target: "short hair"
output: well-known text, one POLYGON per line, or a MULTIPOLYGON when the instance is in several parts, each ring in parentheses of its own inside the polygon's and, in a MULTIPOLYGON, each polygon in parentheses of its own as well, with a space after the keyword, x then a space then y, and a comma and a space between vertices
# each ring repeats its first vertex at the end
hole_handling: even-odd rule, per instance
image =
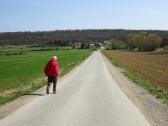
POLYGON ((53 56, 52 60, 53 58, 53 60, 57 60, 57 56, 53 56))

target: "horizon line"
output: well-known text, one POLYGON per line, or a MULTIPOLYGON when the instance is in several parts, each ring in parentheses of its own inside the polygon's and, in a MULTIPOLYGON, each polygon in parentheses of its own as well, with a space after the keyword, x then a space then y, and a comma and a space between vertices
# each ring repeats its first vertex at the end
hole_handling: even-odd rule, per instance
POLYGON ((130 31, 128 30, 133 31, 168 31, 168 30, 164 29, 124 29, 120 28, 116 29, 106 28, 95 28, 91 29, 93 28, 90 28, 86 29, 62 29, 48 30, 33 30, 23 31, 25 30, 21 31, 23 30, 17 31, 8 31, 0 32, 1 33, 17 33, 32 32, 32 33, 39 32, 47 32, 62 31, 79 31, 94 30, 125 30, 130 31))

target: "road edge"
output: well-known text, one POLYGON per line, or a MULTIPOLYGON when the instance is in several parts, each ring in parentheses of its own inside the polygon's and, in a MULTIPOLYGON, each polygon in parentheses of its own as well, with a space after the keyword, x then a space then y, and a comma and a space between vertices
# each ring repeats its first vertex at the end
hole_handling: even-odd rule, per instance
POLYGON ((112 64, 107 57, 106 57, 100 52, 101 55, 103 59, 110 74, 114 80, 115 80, 119 87, 126 95, 133 104, 139 109, 150 124, 152 126, 157 126, 155 121, 153 117, 151 112, 148 109, 143 102, 139 97, 133 88, 134 88, 137 86, 132 82, 123 74, 121 69, 114 66, 112 64))
MULTIPOLYGON (((46 85, 40 88, 35 91, 31 92, 30 95, 24 95, 20 97, 1 106, 0 107, 0 120, 6 117, 20 108, 27 104, 33 100, 34 100, 39 97, 43 96, 43 93, 42 93, 45 89, 46 91, 46 85), (31 95, 31 94, 35 94, 36 95, 31 95)), ((69 71, 61 77, 59 78, 58 83, 58 84, 70 75, 80 68, 80 66, 86 62, 87 62, 87 61, 91 56, 92 54, 93 56, 94 50, 88 57, 79 64, 73 68, 73 69, 69 71)))

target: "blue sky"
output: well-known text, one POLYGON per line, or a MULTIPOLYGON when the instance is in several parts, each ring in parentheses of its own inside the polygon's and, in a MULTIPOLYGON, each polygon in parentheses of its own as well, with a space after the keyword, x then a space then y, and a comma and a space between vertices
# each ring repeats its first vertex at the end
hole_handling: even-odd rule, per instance
POLYGON ((40 31, 72 29, 149 29, 168 30, 168 0, 0 0, 0 32, 23 31, 40 31))

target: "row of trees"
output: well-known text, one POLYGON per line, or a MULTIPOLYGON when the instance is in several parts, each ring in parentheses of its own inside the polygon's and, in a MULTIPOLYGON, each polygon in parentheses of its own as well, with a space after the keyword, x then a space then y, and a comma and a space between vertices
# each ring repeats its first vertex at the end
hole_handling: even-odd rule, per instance
POLYGON ((111 50, 115 50, 120 49, 120 50, 128 48, 127 47, 126 42, 125 44, 122 40, 116 39, 112 39, 110 40, 109 40, 105 46, 106 49, 111 50))
POLYGON ((157 48, 161 47, 162 43, 163 42, 161 37, 156 34, 151 34, 144 32, 137 34, 131 34, 128 36, 127 45, 129 49, 133 49, 137 48, 140 51, 151 51, 156 49, 157 48))
POLYGON ((168 45, 168 42, 166 45, 166 41, 163 41, 161 37, 156 34, 152 33, 142 32, 139 33, 129 34, 126 41, 124 41, 117 39, 112 39, 108 41, 105 47, 107 49, 114 49, 112 50, 121 49, 126 49, 133 50, 135 49, 141 51, 152 51, 159 47, 168 45))

